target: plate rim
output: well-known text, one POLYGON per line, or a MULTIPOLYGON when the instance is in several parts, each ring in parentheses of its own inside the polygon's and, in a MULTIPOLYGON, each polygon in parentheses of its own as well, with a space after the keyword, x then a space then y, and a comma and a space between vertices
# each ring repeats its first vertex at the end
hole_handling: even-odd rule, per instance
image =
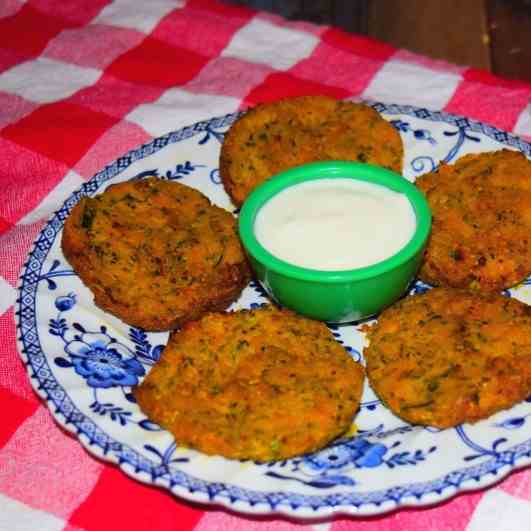
MULTIPOLYGON (((397 488, 382 489, 366 494, 387 493, 388 497, 383 500, 334 505, 333 498, 350 496, 341 494, 307 495, 292 493, 294 498, 302 498, 307 505, 275 502, 275 498, 287 497, 283 492, 260 492, 238 487, 234 489, 257 495, 255 500, 242 499, 230 493, 230 485, 224 489, 216 488, 217 492, 208 490, 199 497, 199 489, 176 482, 171 479, 153 476, 139 462, 135 465, 118 455, 115 448, 102 446, 102 442, 92 438, 76 424, 72 413, 76 408, 68 393, 56 381, 46 383, 40 380, 36 369, 43 370, 31 361, 30 354, 46 362, 46 355, 40 350, 34 353, 28 353, 26 322, 30 318, 25 315, 29 302, 24 300, 29 294, 25 292, 27 277, 37 274, 37 280, 29 283, 34 286, 33 316, 36 341, 39 342, 35 305, 38 277, 50 248, 60 232, 70 211, 80 198, 96 191, 106 182, 114 178, 135 162, 148 157, 168 146, 213 129, 228 126, 246 111, 238 111, 194 123, 163 135, 128 151, 100 170, 73 192, 52 215, 47 218, 31 245, 19 274, 16 288, 15 319, 17 349, 23 361, 33 389, 46 404, 54 420, 66 431, 76 437, 91 456, 116 465, 128 476, 143 483, 168 490, 178 498, 212 507, 218 506, 250 516, 264 515, 316 520, 342 515, 361 517, 380 515, 408 507, 424 507, 438 504, 461 493, 483 489, 501 480, 511 473, 531 464, 531 438, 503 452, 504 455, 512 452, 511 464, 494 457, 478 465, 462 468, 461 472, 470 470, 470 477, 454 484, 446 480, 448 474, 431 481, 408 484, 407 488, 434 484, 432 490, 406 495, 397 488), (61 388, 73 407, 70 415, 61 409, 57 387, 61 388), (54 232, 47 248, 44 240, 48 229, 54 232), (516 460, 514 457, 519 446, 526 453, 516 460), (34 259, 40 266, 37 272, 30 270, 34 259), (437 489, 435 484, 445 479, 447 484, 437 489), (478 475, 474 471, 487 468, 491 465, 491 469, 478 475)), ((391 104, 364 100, 367 104, 384 115, 405 115, 435 122, 441 122, 480 133, 497 142, 521 150, 526 156, 531 157, 531 143, 513 134, 476 120, 442 111, 435 111, 409 105, 391 104)), ((213 482, 195 478, 186 472, 179 472, 194 482, 208 484, 213 482)), ((82 418, 91 423, 109 439, 113 438, 104 433, 95 422, 79 411, 82 418)), ((126 445, 118 444, 136 454, 135 450, 126 445)))

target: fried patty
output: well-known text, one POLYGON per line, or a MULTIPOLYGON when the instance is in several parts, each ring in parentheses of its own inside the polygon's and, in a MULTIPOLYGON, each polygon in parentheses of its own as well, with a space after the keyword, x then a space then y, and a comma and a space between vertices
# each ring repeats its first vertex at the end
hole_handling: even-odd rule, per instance
POLYGON ((369 346, 364 349, 369 382, 382 401, 397 415, 410 423, 446 428, 465 422, 474 422, 525 399, 531 394, 531 307, 516 300, 494 293, 482 293, 450 288, 434 288, 426 293, 405 298, 383 312, 378 321, 368 332, 369 346))
POLYGON ((364 371, 333 337, 324 324, 269 305, 258 309, 224 313, 211 313, 173 333, 159 361, 139 387, 133 391, 140 407, 149 418, 172 433, 179 444, 210 454, 222 455, 228 458, 264 461, 282 459, 316 450, 347 431, 358 408, 363 386, 364 371))
POLYGON ((271 176, 295 166, 316 161, 335 160, 356 161, 383 166, 400 173, 402 169, 403 153, 402 139, 396 129, 380 116, 378 112, 364 104, 336 100, 325 96, 302 96, 258 105, 234 122, 225 136, 220 155, 220 173, 224 186, 236 205, 240 205, 255 187, 271 176))
POLYGON ((531 271, 531 162, 522 153, 506 150, 468 155, 461 158, 453 165, 443 165, 435 172, 427 174, 417 179, 416 184, 426 196, 433 213, 432 231, 424 261, 419 273, 421 279, 433 285, 475 289, 483 291, 498 291, 522 281, 531 271))
POLYGON ((62 239, 62 248, 65 256, 81 279, 92 291, 96 305, 118 317, 129 324, 149 330, 166 330, 174 328, 207 312, 224 309, 237 298, 251 276, 236 230, 236 221, 230 213, 214 205, 199 191, 178 183, 151 178, 112 185, 103 193, 92 198, 85 197, 75 206, 65 223, 62 239))

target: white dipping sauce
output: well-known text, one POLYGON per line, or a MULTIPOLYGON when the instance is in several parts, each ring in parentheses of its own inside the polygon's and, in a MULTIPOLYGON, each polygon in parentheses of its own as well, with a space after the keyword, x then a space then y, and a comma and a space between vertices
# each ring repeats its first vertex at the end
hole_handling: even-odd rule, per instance
POLYGON ((377 184, 345 178, 334 179, 325 178, 298 184, 283 190, 266 202, 257 215, 254 227, 255 235, 260 244, 273 255, 292 264, 312 269, 331 271, 354 269, 372 265, 394 255, 408 243, 416 230, 416 218, 413 208, 406 195, 377 184))

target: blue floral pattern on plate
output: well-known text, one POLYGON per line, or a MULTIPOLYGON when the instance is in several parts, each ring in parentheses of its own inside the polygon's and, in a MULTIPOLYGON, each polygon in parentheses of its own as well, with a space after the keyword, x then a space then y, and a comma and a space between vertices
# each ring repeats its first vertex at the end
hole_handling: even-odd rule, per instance
MULTIPOLYGON (((17 317, 19 348, 36 392, 45 400, 58 423, 77 436, 93 455, 117 463, 129 476, 164 487, 180 497, 199 502, 220 504, 237 511, 260 514, 279 513, 299 518, 326 517, 334 514, 369 515, 407 506, 432 504, 463 491, 487 486, 513 470, 531 463, 531 404, 528 400, 477 424, 442 430, 409 426, 386 410, 367 385, 356 421, 357 431, 315 453, 276 463, 241 462, 209 457, 179 446, 172 436, 144 416, 136 405, 131 390, 158 360, 168 334, 150 333, 129 326, 95 307, 90 292, 84 287, 61 254, 60 239, 64 221, 79 198, 101 192, 110 183, 156 175, 164 179, 177 180, 205 192, 216 205, 235 211, 219 180, 218 157, 224 133, 239 115, 233 114, 198 123, 170 133, 124 155, 96 175, 71 196, 45 226, 37 238, 20 277, 17 317)), ((518 149, 531 158, 531 145, 514 136, 473 120, 418 108, 372 102, 373 106, 399 130, 405 146, 404 176, 409 179, 468 153, 507 148, 518 149)), ((356 360, 361 360, 365 338, 359 325, 329 326, 334 336, 356 360)), ((269 301, 258 284, 251 282, 233 308, 254 308, 269 301)), ((504 293, 531 303, 531 279, 504 293)), ((422 293, 431 287, 418 281, 411 288, 411 293, 422 293)))

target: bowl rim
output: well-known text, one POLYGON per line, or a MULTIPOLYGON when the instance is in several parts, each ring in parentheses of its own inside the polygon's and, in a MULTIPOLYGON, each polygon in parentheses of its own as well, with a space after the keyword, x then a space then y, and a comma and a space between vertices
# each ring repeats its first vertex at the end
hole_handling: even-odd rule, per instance
POLYGON ((417 187, 401 175, 385 168, 365 163, 341 161, 327 161, 310 163, 291 168, 273 176, 254 189, 244 202, 239 214, 238 230, 244 248, 249 255, 268 269, 285 276, 301 280, 329 283, 351 282, 376 277, 400 266, 412 258, 423 248, 431 231, 432 215, 427 200, 417 187), (323 270, 301 267, 282 260, 269 252, 259 243, 254 233, 254 223, 259 210, 272 197, 287 188, 305 182, 329 178, 336 179, 355 179, 382 185, 392 190, 405 194, 413 208, 417 221, 415 232, 407 244, 395 254, 386 259, 371 265, 360 268, 345 270, 323 270))

